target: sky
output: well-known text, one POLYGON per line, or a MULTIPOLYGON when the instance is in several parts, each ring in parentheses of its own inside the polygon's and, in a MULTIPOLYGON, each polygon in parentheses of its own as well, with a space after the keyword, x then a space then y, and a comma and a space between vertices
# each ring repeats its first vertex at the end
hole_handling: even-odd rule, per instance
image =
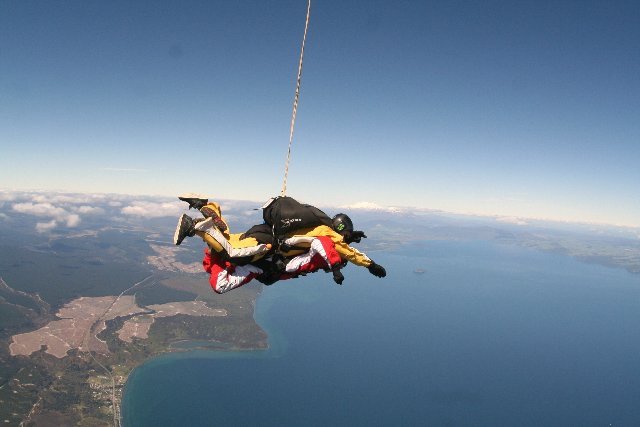
MULTIPOLYGON (((340 206, 365 202, 385 206, 411 206, 466 213, 640 226, 640 1, 351 1, 313 0, 305 54, 303 76, 286 194, 311 204, 340 206)), ((250 1, 0 1, 0 189, 160 195, 200 192, 214 198, 262 201, 281 192, 296 78, 307 0, 250 1)))

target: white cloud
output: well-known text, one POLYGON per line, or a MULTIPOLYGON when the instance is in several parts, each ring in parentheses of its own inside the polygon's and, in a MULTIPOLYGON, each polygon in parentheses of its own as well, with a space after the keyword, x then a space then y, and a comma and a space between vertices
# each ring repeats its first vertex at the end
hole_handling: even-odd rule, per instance
POLYGON ((45 196, 47 195, 42 194, 36 194, 31 196, 31 201, 35 203, 48 203, 48 201, 52 198, 50 197, 45 196))
POLYGON ((122 206, 123 203, 119 201, 112 201, 108 202, 108 205, 112 207, 118 207, 122 206))
POLYGON ((45 195, 41 195, 43 201, 49 202, 55 204, 86 204, 90 205, 95 203, 96 201, 100 201, 104 199, 104 195, 78 194, 47 194, 45 195))
POLYGON ((0 219, 4 220, 8 219, 8 216, 6 214, 2 213, 0 213, 0 219))
POLYGON ((400 212, 401 209, 394 207, 390 207, 382 206, 372 202, 362 201, 364 202, 359 202, 349 205, 345 205, 340 207, 341 209, 350 210, 359 210, 357 209, 366 210, 370 210, 392 212, 400 212))
POLYGON ((518 225, 527 225, 528 223, 522 219, 517 217, 500 217, 495 219, 497 220, 495 221, 506 223, 518 225))
POLYGON ((341 207, 348 209, 357 209, 376 210, 380 210, 384 209, 383 207, 375 203, 371 202, 359 202, 349 205, 343 206, 341 207))
POLYGON ((7 200, 8 202, 16 200, 16 195, 12 192, 4 191, 0 191, 0 201, 6 202, 7 200))
POLYGON ((223 212, 223 217, 226 222, 229 223, 233 223, 239 221, 239 217, 237 215, 233 214, 224 214, 223 212))
POLYGON ((69 193, 43 192, 24 192, 15 194, 14 200, 29 201, 33 203, 48 203, 56 205, 77 205, 81 204, 86 205, 94 205, 116 196, 101 194, 69 193))
POLYGON ((137 216, 149 218, 168 217, 176 216, 183 211, 184 206, 179 202, 168 202, 162 203, 143 201, 135 201, 130 205, 122 208, 121 212, 126 215, 137 216))
POLYGON ((14 211, 38 217, 51 218, 53 219, 47 223, 39 223, 35 226, 38 231, 51 229, 59 224, 57 223, 65 223, 67 227, 76 227, 82 221, 78 214, 71 213, 63 208, 55 206, 50 203, 34 203, 28 202, 26 203, 16 203, 11 207, 14 211))
POLYGON ((86 205, 82 205, 82 206, 75 208, 75 211, 81 214, 104 214, 104 209, 97 207, 90 206, 86 205))
POLYGON ((75 214, 70 214, 66 219, 66 225, 71 228, 76 227, 81 221, 81 219, 79 215, 75 214))
POLYGON ((70 214, 67 211, 61 208, 55 206, 49 203, 33 203, 29 202, 27 203, 17 203, 12 206, 13 210, 17 212, 28 214, 41 217, 50 217, 63 219, 70 214))
POLYGON ((51 221, 44 223, 40 222, 36 224, 36 231, 40 233, 42 233, 50 230, 56 227, 57 226, 57 222, 55 220, 51 220, 51 221))

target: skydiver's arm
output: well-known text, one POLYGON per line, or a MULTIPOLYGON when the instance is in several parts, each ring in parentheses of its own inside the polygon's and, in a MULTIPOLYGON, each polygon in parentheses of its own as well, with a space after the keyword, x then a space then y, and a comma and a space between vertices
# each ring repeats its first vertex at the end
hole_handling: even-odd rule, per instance
POLYGON ((344 259, 356 265, 365 267, 369 267, 372 262, 370 258, 365 254, 350 246, 341 239, 337 242, 332 239, 334 242, 336 250, 340 255, 344 259))
POLYGON ((296 234, 303 234, 307 236, 326 236, 332 239, 335 246, 335 250, 339 253, 342 259, 350 262, 356 265, 366 267, 370 273, 378 277, 386 277, 386 272, 384 268, 374 262, 365 254, 352 247, 344 241, 343 237, 328 226, 321 225, 311 229, 298 230, 296 234))

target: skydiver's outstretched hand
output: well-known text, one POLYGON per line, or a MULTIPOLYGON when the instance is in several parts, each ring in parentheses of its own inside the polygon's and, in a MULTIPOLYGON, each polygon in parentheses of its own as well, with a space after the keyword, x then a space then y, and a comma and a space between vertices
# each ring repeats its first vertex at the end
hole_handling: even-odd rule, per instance
POLYGON ((377 277, 381 278, 386 276, 386 270, 380 265, 372 261, 370 265, 367 267, 370 273, 377 277))
POLYGON ((339 264, 337 265, 332 268, 333 278, 333 280, 339 285, 341 285, 344 280, 344 275, 341 273, 339 264))
POLYGON ((344 240, 347 244, 356 243, 360 243, 362 238, 367 238, 367 237, 363 231, 359 231, 357 230, 352 232, 345 235, 344 240))

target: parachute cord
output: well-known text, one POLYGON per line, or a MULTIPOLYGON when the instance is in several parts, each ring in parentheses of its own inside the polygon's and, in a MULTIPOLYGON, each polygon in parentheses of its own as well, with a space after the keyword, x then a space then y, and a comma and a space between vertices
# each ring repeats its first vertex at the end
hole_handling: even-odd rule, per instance
POLYGON ((295 94, 294 98, 292 116, 290 126, 290 131, 289 142, 286 160, 284 177, 281 196, 286 196, 286 191, 288 174, 294 130, 298 104, 301 81, 303 64, 304 50, 306 39, 310 15, 311 0, 308 0, 308 5, 304 32, 301 49, 295 94))

